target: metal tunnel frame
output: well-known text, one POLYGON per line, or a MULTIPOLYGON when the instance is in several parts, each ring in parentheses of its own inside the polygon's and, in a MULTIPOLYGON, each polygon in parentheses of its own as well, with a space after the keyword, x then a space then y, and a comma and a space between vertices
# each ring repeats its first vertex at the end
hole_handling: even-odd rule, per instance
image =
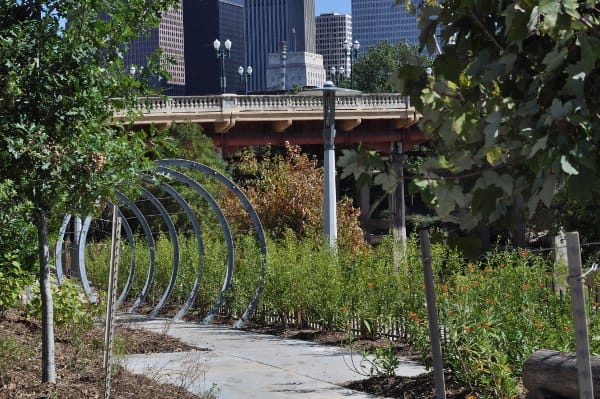
MULTIPOLYGON (((235 183, 219 172, 205 165, 191 161, 179 159, 166 159, 156 162, 157 168, 154 174, 141 176, 143 181, 152 183, 176 201, 186 215, 192 226, 196 239, 198 254, 198 261, 195 279, 189 295, 175 316, 175 320, 181 319, 189 309, 197 297, 202 282, 204 247, 199 220, 183 197, 170 184, 160 181, 160 177, 178 181, 185 184, 206 200, 219 221, 227 246, 227 268, 222 286, 215 301, 206 315, 202 319, 202 323, 210 323, 224 302, 226 292, 232 283, 234 268, 234 243, 230 227, 222 211, 213 197, 203 186, 186 174, 171 168, 175 167, 190 169, 201 173, 218 181, 231 191, 242 204, 253 224, 260 249, 260 274, 251 301, 238 321, 233 325, 237 328, 242 327, 255 311, 263 288, 266 270, 266 259, 267 249, 264 231, 258 215, 246 196, 235 183)), ((149 254, 149 266, 144 285, 134 302, 127 312, 134 312, 145 300, 153 283, 156 266, 155 243, 149 223, 141 210, 121 192, 116 189, 115 194, 118 200, 133 213, 143 230, 149 254)), ((158 315, 168 299, 175 285, 179 269, 180 252, 176 229, 169 214, 160 201, 145 188, 141 188, 141 193, 158 211, 168 231, 173 247, 173 263, 169 282, 158 303, 149 313, 150 317, 158 315)), ((88 215, 82 225, 81 230, 74 238, 78 251, 77 267, 83 288, 90 302, 96 303, 96 298, 87 276, 85 261, 85 246, 91 222, 93 217, 88 215)), ((119 208, 119 215, 123 221, 122 225, 132 254, 127 280, 116 304, 122 303, 130 292, 136 268, 135 255, 135 241, 132 229, 119 208)), ((56 248, 56 275, 60 285, 64 279, 64 271, 62 260, 65 234, 73 215, 66 215, 60 228, 56 248)))

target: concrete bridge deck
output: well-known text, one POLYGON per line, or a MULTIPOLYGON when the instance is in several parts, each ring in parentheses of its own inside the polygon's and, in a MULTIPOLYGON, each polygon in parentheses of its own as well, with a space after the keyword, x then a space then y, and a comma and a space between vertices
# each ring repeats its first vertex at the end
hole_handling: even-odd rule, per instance
MULTIPOLYGON (((192 122, 201 125, 205 134, 212 138, 216 145, 226 152, 233 151, 240 147, 271 144, 281 146, 285 142, 298 145, 322 145, 323 114, 322 95, 245 95, 225 94, 209 96, 150 98, 144 99, 140 107, 140 115, 136 118, 135 125, 146 126, 153 124, 164 127, 172 123, 192 122)), ((416 144, 425 141, 425 136, 417 129, 413 127, 418 120, 419 116, 407 97, 397 93, 384 93, 380 94, 363 94, 337 97, 336 106, 336 146, 355 146, 360 143, 366 146, 388 152, 392 143, 402 142, 405 151, 416 144)))

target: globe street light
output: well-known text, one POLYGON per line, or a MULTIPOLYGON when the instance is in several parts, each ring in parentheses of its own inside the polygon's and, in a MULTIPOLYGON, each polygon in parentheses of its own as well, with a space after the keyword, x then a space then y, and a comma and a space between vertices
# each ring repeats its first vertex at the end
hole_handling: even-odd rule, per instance
POLYGON ((248 81, 249 79, 252 75, 253 70, 251 66, 247 66, 246 70, 244 70, 243 66, 239 66, 238 71, 239 74, 242 81, 244 81, 245 85, 245 94, 248 95, 248 81))
POLYGON ((220 59, 221 63, 220 79, 221 91, 225 94, 226 88, 225 63, 225 59, 230 57, 231 49, 232 42, 228 39, 224 42, 224 46, 221 46, 221 42, 218 39, 214 39, 213 46, 217 54, 217 59, 220 59))
POLYGON ((335 163, 335 148, 334 144, 336 131, 335 130, 335 118, 336 94, 341 95, 357 95, 361 93, 355 90, 340 88, 336 87, 331 81, 326 81, 322 88, 309 89, 300 94, 307 95, 313 95, 317 92, 322 92, 323 96, 324 127, 323 131, 324 149, 324 200, 323 205, 324 213, 323 230, 325 243, 333 249, 337 247, 337 227, 336 204, 335 163))
POLYGON ((342 80, 342 79, 346 72, 346 70, 343 66, 339 66, 341 67, 337 68, 333 65, 330 69, 331 78, 334 83, 339 86, 342 80))
POLYGON ((357 39, 352 43, 345 39, 344 45, 346 52, 346 56, 350 58, 350 72, 351 84, 351 88, 354 88, 353 71, 353 63, 357 60, 358 56, 358 52, 360 48, 360 43, 357 39))

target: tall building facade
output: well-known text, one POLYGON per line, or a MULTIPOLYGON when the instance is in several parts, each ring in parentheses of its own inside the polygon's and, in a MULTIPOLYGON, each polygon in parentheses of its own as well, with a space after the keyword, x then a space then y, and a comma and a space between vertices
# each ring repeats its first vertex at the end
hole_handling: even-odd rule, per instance
POLYGON ((352 0, 351 6, 352 12, 352 20, 353 38, 361 43, 360 52, 363 53, 369 48, 383 41, 388 41, 394 43, 401 41, 406 41, 412 44, 418 44, 419 31, 417 21, 417 16, 408 12, 403 6, 395 7, 395 0, 352 0))
POLYGON ((240 92, 245 88, 237 71, 239 66, 244 66, 248 64, 246 59, 245 15, 244 0, 183 0, 184 12, 184 34, 186 50, 185 62, 186 74, 186 95, 194 95, 215 94, 221 92, 220 79, 222 65, 213 46, 214 39, 218 39, 222 46, 228 38, 232 43, 229 58, 225 58, 226 93, 233 93, 240 92))
POLYGON ((248 64, 253 67, 254 72, 249 84, 250 90, 267 90, 270 83, 267 81, 268 55, 279 51, 280 42, 285 41, 290 52, 304 52, 315 53, 316 49, 315 40, 315 9, 314 0, 246 0, 246 37, 248 45, 247 54, 248 64))
POLYGON ((182 0, 179 0, 180 3, 178 9, 170 9, 163 14, 158 27, 151 30, 142 37, 131 42, 127 51, 124 56, 124 62, 126 66, 132 65, 136 67, 139 72, 146 64, 147 58, 158 49, 162 49, 164 54, 174 60, 175 64, 168 63, 166 59, 161 60, 172 77, 166 82, 156 82, 166 89, 166 94, 179 95, 183 94, 186 82, 186 74, 184 58, 185 51, 183 17, 184 13, 182 0))
POLYGON ((352 43, 353 37, 352 16, 348 14, 329 13, 327 14, 322 14, 316 17, 316 53, 323 56, 323 65, 328 74, 332 67, 339 71, 340 67, 344 67, 345 75, 349 76, 351 72, 351 60, 346 50, 344 42, 352 43))

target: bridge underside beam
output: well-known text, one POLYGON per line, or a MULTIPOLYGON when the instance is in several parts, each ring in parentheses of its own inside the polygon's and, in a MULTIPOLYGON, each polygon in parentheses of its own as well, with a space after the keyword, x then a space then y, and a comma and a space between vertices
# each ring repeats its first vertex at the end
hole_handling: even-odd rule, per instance
MULTIPOLYGON (((294 145, 323 145, 322 126, 302 131, 296 131, 289 129, 281 133, 265 131, 264 132, 252 131, 242 134, 237 134, 233 131, 223 134, 209 134, 216 146, 221 148, 225 154, 234 152, 243 147, 267 145, 282 146, 288 143, 294 145)), ((385 153, 389 152, 391 143, 402 142, 405 151, 420 143, 427 141, 425 136, 417 127, 410 127, 399 129, 393 129, 369 130, 357 129, 345 132, 338 130, 335 139, 336 146, 343 147, 353 147, 361 144, 367 148, 379 150, 385 153)))

